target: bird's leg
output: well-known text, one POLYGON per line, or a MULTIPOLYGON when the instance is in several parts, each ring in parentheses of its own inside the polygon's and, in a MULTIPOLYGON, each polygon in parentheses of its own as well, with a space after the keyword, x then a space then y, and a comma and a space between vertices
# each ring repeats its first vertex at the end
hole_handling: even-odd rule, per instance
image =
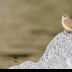
POLYGON ((68 30, 64 30, 67 32, 64 33, 66 36, 68 32, 66 31, 68 30))
POLYGON ((66 33, 63 34, 67 35, 68 32, 70 35, 71 31, 66 30, 66 33))

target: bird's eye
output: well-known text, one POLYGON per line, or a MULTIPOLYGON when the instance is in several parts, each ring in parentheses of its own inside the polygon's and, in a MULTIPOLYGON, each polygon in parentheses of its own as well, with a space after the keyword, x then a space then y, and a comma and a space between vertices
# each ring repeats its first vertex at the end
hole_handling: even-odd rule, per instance
POLYGON ((64 17, 66 17, 65 15, 64 17))

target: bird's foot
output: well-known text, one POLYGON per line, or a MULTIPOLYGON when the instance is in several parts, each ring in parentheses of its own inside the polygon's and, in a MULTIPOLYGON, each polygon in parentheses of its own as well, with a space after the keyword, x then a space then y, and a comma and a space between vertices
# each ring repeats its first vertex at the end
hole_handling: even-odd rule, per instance
POLYGON ((70 31, 66 30, 67 33, 72 34, 72 31, 70 31))

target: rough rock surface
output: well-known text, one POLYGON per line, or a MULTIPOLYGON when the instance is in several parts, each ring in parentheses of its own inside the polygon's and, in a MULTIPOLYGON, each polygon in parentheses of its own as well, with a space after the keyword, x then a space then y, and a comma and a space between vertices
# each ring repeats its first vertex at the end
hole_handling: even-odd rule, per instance
POLYGON ((43 55, 37 63, 31 62, 33 61, 27 61, 23 63, 22 63, 18 66, 13 66, 8 69, 72 69, 72 34, 70 34, 65 31, 64 31, 60 33, 53 38, 53 39, 48 45, 46 49, 46 50, 43 55))

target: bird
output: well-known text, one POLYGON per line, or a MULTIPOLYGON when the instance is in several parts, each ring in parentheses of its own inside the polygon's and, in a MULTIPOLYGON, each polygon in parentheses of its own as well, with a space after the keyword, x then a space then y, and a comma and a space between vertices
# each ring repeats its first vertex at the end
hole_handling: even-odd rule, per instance
POLYGON ((15 61, 13 62, 19 62, 15 60, 19 57, 14 57, 15 61))
POLYGON ((69 15, 67 14, 58 14, 62 16, 62 18, 61 22, 63 27, 66 31, 68 33, 72 33, 72 21, 69 15))
POLYGON ((19 57, 14 57, 14 59, 17 59, 19 57))

